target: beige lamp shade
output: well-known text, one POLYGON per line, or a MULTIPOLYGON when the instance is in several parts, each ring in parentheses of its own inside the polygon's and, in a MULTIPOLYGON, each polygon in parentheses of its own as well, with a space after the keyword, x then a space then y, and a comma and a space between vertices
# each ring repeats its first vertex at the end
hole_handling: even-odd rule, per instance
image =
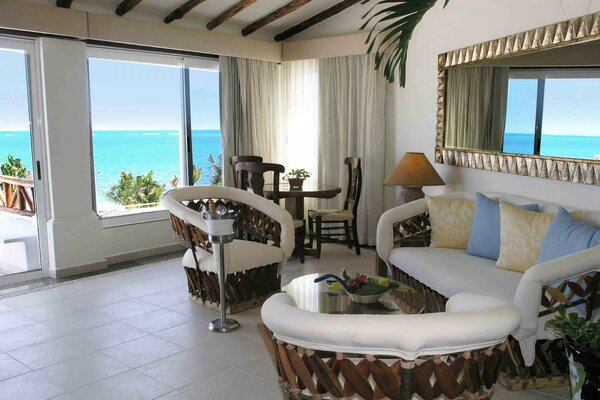
POLYGON ((444 185, 445 183, 423 153, 407 152, 398 163, 392 172, 388 175, 384 181, 384 185, 396 185, 404 187, 416 187, 429 186, 444 185))

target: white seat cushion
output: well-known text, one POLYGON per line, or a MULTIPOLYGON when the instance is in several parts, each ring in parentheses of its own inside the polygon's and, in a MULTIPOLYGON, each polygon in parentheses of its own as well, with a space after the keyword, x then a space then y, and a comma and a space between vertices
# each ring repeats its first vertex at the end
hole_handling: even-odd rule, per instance
MULTIPOLYGON (((279 263, 283 261, 284 255, 283 251, 278 247, 251 241, 239 240, 235 240, 231 243, 225 245, 225 263, 226 273, 229 274, 264 266, 275 263, 279 263)), ((196 248, 196 255, 199 262, 199 266, 202 271, 219 273, 219 255, 217 246, 214 246, 215 257, 210 253, 201 248, 196 248)), ((195 268, 195 263, 191 249, 185 253, 182 263, 186 267, 195 268)))
POLYGON ((393 249, 389 258, 389 262, 406 273, 448 298, 460 292, 466 292, 504 299, 512 303, 517 287, 523 275, 522 273, 503 270, 496 267, 495 261, 467 254, 465 250, 459 249, 406 247, 393 249))
POLYGON ((316 218, 317 216, 321 216, 323 221, 344 221, 353 219, 353 215, 351 210, 324 209, 325 210, 309 210, 309 216, 312 218, 316 218))

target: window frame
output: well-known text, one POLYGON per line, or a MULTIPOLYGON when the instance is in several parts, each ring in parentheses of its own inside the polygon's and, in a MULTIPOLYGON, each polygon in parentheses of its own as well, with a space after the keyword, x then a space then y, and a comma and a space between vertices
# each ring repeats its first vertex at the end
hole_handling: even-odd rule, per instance
MULTIPOLYGON (((545 89, 546 79, 578 79, 592 78, 596 79, 600 78, 600 67, 566 67, 562 68, 558 67, 538 68, 517 68, 510 68, 509 75, 509 81, 513 79, 522 79, 537 80, 536 114, 535 120, 534 139, 534 146, 532 155, 536 156, 540 156, 543 131, 543 119, 545 96, 545 89)), ((553 155, 549 155, 549 157, 562 158, 559 156, 553 155)))
POLYGON ((219 73, 219 62, 218 58, 173 54, 140 50, 135 50, 93 45, 87 45, 88 74, 88 94, 90 122, 90 142, 92 181, 92 201, 93 210, 102 222, 103 228, 109 228, 161 221, 169 218, 169 212, 159 206, 155 209, 138 211, 116 215, 103 215, 98 212, 96 196, 96 181, 92 121, 92 107, 90 94, 89 63, 90 58, 161 65, 180 68, 180 84, 182 98, 181 125, 179 132, 179 149, 181 181, 186 185, 191 185, 193 163, 192 144, 191 99, 189 81, 189 69, 196 69, 212 71, 219 73))

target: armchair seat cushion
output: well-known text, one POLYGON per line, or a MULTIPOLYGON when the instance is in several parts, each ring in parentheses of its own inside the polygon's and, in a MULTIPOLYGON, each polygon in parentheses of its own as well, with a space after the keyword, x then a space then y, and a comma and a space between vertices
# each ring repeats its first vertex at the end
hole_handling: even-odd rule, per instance
POLYGON ((494 260, 488 259, 467 254, 465 250, 457 249, 414 247, 400 247, 392 250, 389 257, 389 262, 401 270, 448 298, 462 292, 466 292, 499 298, 512 303, 516 291, 523 274, 516 272, 498 269, 494 260))
MULTIPOLYGON (((284 252, 278 247, 251 241, 239 240, 235 240, 225 247, 225 255, 227 268, 226 273, 230 274, 276 263, 281 263, 284 258, 284 252)), ((201 271, 219 273, 219 265, 218 248, 214 248, 216 257, 211 253, 197 246, 196 253, 201 271)), ((191 249, 189 249, 185 254, 182 261, 184 267, 194 268, 196 267, 191 249)))
POLYGON ((324 210, 309 210, 309 216, 312 218, 321 217, 323 221, 342 221, 351 220, 354 218, 351 210, 322 209, 324 210))

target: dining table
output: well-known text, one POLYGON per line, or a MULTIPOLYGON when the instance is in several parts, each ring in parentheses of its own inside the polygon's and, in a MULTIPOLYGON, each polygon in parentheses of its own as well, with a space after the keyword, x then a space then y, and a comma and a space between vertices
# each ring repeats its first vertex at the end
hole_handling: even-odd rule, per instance
MULTIPOLYGON (((333 198, 341 192, 341 187, 334 185, 330 185, 314 183, 309 183, 305 182, 302 189, 292 188, 286 183, 279 183, 279 198, 284 199, 285 207, 290 213, 294 219, 304 220, 304 198, 315 198, 328 199, 333 198)), ((264 184, 263 193, 266 198, 273 198, 273 184, 264 184)))

